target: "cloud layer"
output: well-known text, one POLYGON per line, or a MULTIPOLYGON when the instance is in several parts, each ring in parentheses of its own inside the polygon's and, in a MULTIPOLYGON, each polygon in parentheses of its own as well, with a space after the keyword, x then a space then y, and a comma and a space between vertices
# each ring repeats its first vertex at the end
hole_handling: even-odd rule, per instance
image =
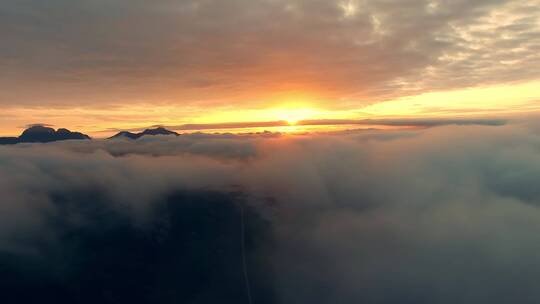
POLYGON ((73 301, 73 297, 91 295, 90 299, 106 303, 128 299, 152 302, 161 294, 160 303, 167 303, 189 298, 194 303, 211 303, 218 298, 227 303, 247 302, 241 263, 240 236, 241 208, 246 209, 248 269, 255 302, 266 303, 537 303, 540 298, 536 283, 540 267, 537 238, 540 231, 540 192, 535 189, 540 173, 540 130, 534 122, 518 122, 502 126, 444 126, 430 129, 399 131, 366 131, 327 135, 283 136, 233 136, 156 137, 133 141, 58 142, 53 144, 0 147, 0 270, 0 282, 11 282, 1 293, 9 300, 21 290, 55 300, 58 293, 73 301), (231 294, 219 287, 226 283, 231 294), (38 282, 49 284, 40 290, 38 282))
POLYGON ((152 1, 103 0, 99 1, 25 1, 3 1, 0 5, 0 34, 3 38, 0 59, 3 75, 0 79, 0 100, 3 106, 18 105, 44 105, 71 106, 75 101, 77 105, 118 104, 137 102, 200 105, 225 105, 232 100, 239 104, 255 106, 276 94, 296 92, 313 94, 332 103, 325 105, 335 108, 355 107, 389 96, 399 96, 421 92, 538 79, 539 63, 538 50, 540 33, 538 1, 514 1, 494 0, 470 1, 394 0, 390 1, 332 0, 235 0, 226 2, 214 0, 152 1))

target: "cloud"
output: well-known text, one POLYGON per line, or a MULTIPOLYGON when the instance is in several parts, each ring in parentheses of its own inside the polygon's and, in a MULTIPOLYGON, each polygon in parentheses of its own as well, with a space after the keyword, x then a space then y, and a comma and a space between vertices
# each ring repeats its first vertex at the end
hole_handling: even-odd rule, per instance
POLYGON ((540 262, 537 238, 540 228, 540 193, 535 190, 540 173, 540 134, 534 120, 523 119, 504 125, 455 125, 403 131, 367 131, 295 136, 223 136, 198 134, 191 137, 154 137, 137 141, 60 142, 42 145, 0 146, 0 268, 9 270, 9 277, 0 275, 1 282, 11 282, 3 295, 13 295, 24 287, 28 294, 43 294, 51 299, 53 291, 73 297, 79 294, 104 303, 136 298, 141 301, 169 303, 184 297, 207 304, 219 299, 236 303, 246 301, 239 248, 240 208, 246 208, 248 225, 248 267, 257 303, 535 303, 540 299, 536 284, 540 262), (220 284, 226 284, 232 293, 225 293, 220 284), (39 289, 37 282, 48 284, 46 289, 39 289), (100 279, 111 286, 100 285, 100 279))
POLYGON ((413 0, 371 1, 237 0, 224 2, 212 0, 156 1, 54 1, 44 4, 40 1, 5 1, 0 7, 0 33, 4 41, 0 63, 5 76, 0 81, 0 100, 5 100, 4 105, 39 105, 72 106, 73 102, 88 107, 104 104, 161 103, 181 105, 226 105, 232 101, 252 107, 267 101, 269 93, 311 92, 323 100, 332 100, 325 106, 335 108, 354 107, 392 96, 401 96, 422 92, 538 79, 538 39, 540 35, 538 1, 507 1, 499 0, 465 1, 441 1, 413 0))
POLYGON ((58 144, 64 148, 75 152, 88 153, 94 153, 98 151, 103 151, 115 157, 130 155, 167 156, 171 156, 188 155, 213 157, 219 159, 241 159, 255 157, 257 154, 257 143, 267 138, 280 137, 279 133, 268 133, 239 135, 229 134, 216 134, 195 133, 191 134, 185 134, 178 136, 144 136, 136 140, 123 138, 104 140, 95 140, 84 143, 76 141, 66 141, 58 144))
MULTIPOLYGON (((339 125, 378 126, 398 126, 421 127, 432 127, 448 125, 503 125, 508 121, 504 119, 449 119, 442 118, 438 119, 351 119, 320 119, 302 120, 298 121, 293 125, 306 126, 322 126, 326 125, 335 126, 339 125)), ((261 122, 237 122, 223 123, 201 124, 186 124, 166 127, 177 131, 194 130, 209 130, 216 129, 221 130, 226 129, 267 128, 283 126, 290 126, 291 124, 286 121, 265 121, 261 122)), ((129 131, 136 131, 141 129, 133 129, 129 131)))
MULTIPOLYGON (((497 118, 486 119, 484 118, 468 118, 454 119, 442 118, 424 119, 420 118, 416 119, 408 119, 399 118, 395 119, 319 119, 299 120, 292 125, 297 126, 344 126, 352 128, 356 126, 361 127, 381 128, 382 127, 408 127, 425 128, 449 125, 484 125, 499 126, 507 123, 509 119, 497 118)), ((151 128, 162 127, 179 132, 188 131, 199 131, 195 134, 183 133, 184 139, 205 137, 226 138, 234 137, 240 134, 240 138, 254 136, 258 137, 265 136, 279 136, 280 132, 272 132, 267 130, 260 132, 249 132, 245 130, 236 134, 228 133, 219 133, 228 130, 233 131, 236 129, 263 128, 284 127, 290 127, 292 123, 282 120, 277 121, 267 121, 208 123, 187 124, 177 125, 156 125, 139 128, 124 129, 110 128, 101 132, 104 133, 115 133, 127 131, 132 132, 139 132, 145 128, 151 128), (214 134, 203 133, 204 131, 209 132, 214 132, 214 134)), ((322 129, 321 132, 326 132, 322 129)))
POLYGON ((443 119, 368 119, 360 120, 334 119, 306 120, 300 121, 296 124, 303 125, 366 125, 389 126, 400 126, 423 127, 433 127, 451 125, 485 125, 498 126, 506 124, 507 121, 503 119, 447 119, 441 118, 443 119))

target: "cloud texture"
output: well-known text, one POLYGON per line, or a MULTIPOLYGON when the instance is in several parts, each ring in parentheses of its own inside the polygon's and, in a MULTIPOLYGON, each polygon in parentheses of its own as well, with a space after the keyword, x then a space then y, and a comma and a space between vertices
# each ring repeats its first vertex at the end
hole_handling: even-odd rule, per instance
POLYGON ((285 136, 241 136, 157 137, 147 141, 76 142, 0 147, 0 270, 0 278, 5 298, 25 289, 53 298, 60 294, 75 302, 77 295, 92 295, 92 300, 110 303, 127 299, 166 303, 188 299, 188 303, 214 303, 218 297, 222 303, 247 303, 242 275, 239 228, 241 208, 246 210, 248 269, 256 303, 537 303, 540 297, 536 282, 540 272, 538 236, 540 232, 540 193, 537 186, 540 170, 540 130, 536 123, 514 123, 502 126, 445 126, 420 130, 396 131, 366 131, 327 135, 285 136), (38 282, 47 282, 47 288, 40 289, 38 282), (219 284, 227 284, 228 294, 219 284))
POLYGON ((461 0, 386 0, 234 0, 230 1, 208 0, 157 1, 99 0, 67 1, 9 0, 0 2, 0 34, 3 38, 0 59, 3 74, 0 80, 0 102, 4 105, 40 105, 71 106, 75 99, 78 106, 135 102, 200 105, 227 105, 231 99, 253 107, 280 92, 296 92, 313 94, 330 101, 333 108, 354 107, 378 100, 382 97, 407 95, 412 93, 538 79, 540 30, 538 0, 518 1, 492 0, 471 1, 461 0))

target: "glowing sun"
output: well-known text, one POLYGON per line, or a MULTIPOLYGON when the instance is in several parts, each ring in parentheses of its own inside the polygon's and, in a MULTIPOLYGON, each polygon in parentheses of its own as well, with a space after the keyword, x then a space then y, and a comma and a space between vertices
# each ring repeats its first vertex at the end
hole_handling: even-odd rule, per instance
POLYGON ((302 109, 296 108, 297 109, 291 108, 285 108, 281 109, 275 109, 270 111, 275 112, 271 114, 278 120, 285 121, 290 125, 295 125, 304 120, 308 119, 312 119, 320 115, 320 111, 312 108, 300 108, 302 109))

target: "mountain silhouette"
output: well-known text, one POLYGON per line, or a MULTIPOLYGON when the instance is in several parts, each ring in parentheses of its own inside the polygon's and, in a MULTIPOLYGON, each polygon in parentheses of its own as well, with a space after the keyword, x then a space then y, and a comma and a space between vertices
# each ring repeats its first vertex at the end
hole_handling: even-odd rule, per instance
POLYGON ((79 132, 71 132, 70 130, 63 128, 56 130, 52 128, 40 125, 35 125, 37 126, 32 126, 23 131, 23 133, 18 137, 0 137, 0 145, 23 143, 42 143, 58 141, 69 140, 88 140, 92 139, 89 136, 79 132))
POLYGON ((14 144, 18 143, 18 138, 16 137, 0 137, 0 145, 5 145, 14 144))
POLYGON ((150 135, 148 136, 163 135, 173 135, 177 136, 180 135, 176 132, 168 130, 162 127, 158 127, 151 129, 147 129, 142 132, 137 133, 133 133, 128 131, 122 131, 111 137, 108 139, 122 138, 126 138, 130 139, 135 140, 143 136, 150 135))
POLYGON ((123 138, 123 137, 131 139, 133 139, 133 140, 138 138, 141 136, 137 133, 134 133, 126 131, 122 131, 111 137, 109 139, 119 138, 123 138))

